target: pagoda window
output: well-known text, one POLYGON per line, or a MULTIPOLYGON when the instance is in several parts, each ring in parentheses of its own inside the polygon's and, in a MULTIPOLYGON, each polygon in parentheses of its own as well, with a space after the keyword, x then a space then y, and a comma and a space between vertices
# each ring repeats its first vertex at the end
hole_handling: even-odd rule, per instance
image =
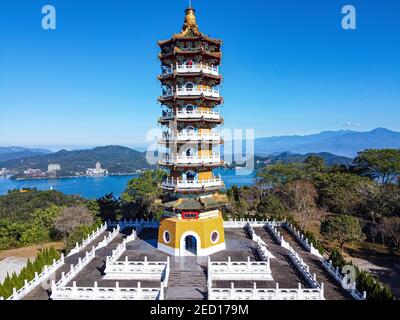
POLYGON ((195 172, 191 170, 189 171, 187 171, 186 174, 186 180, 187 180, 191 181, 196 180, 197 175, 196 172, 195 172))
POLYGON ((193 67, 194 63, 192 60, 188 60, 190 61, 185 62, 186 67, 191 68, 193 67))
POLYGON ((196 108, 192 105, 187 105, 185 108, 186 113, 189 113, 190 114, 194 112, 196 108))
POLYGON ((186 90, 189 91, 193 91, 194 87, 194 84, 192 83, 187 83, 185 86, 186 90))
POLYGON ((186 157, 188 157, 197 156, 198 152, 196 148, 192 147, 189 148, 188 147, 184 153, 186 157))
POLYGON ((193 127, 187 127, 184 129, 184 133, 185 132, 188 134, 194 134, 196 133, 196 129, 193 127))

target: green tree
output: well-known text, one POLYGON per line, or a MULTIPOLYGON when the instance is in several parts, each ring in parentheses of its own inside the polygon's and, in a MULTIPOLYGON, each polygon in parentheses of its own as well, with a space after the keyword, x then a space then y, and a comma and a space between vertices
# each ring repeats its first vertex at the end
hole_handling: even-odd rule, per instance
POLYGON ((336 248, 333 248, 328 259, 332 261, 332 265, 336 267, 338 266, 341 268, 346 265, 346 262, 340 251, 336 248))
POLYGON ((98 205, 99 209, 99 216, 102 221, 115 221, 117 216, 117 214, 120 208, 120 202, 114 197, 113 193, 110 193, 98 199, 97 200, 98 205))
POLYGON ((311 155, 304 161, 305 167, 306 172, 310 175, 312 175, 316 173, 320 173, 325 171, 326 169, 325 162, 323 158, 319 156, 313 155, 311 155))
POLYGON ((341 252, 343 252, 344 245, 348 242, 358 240, 362 240, 364 235, 363 236, 362 229, 360 223, 358 219, 354 217, 346 215, 336 215, 338 216, 331 217, 325 220, 321 224, 321 233, 327 240, 336 241, 340 244, 341 252))
POLYGON ((69 234, 65 241, 64 250, 65 252, 69 252, 71 250, 75 247, 76 243, 80 243, 91 233, 94 228, 90 226, 86 225, 82 225, 76 228, 71 232, 69 234))
POLYGON ((32 224, 22 233, 20 241, 24 244, 27 245, 38 243, 44 243, 50 240, 54 232, 54 221, 58 216, 63 208, 53 205, 49 207, 44 209, 37 209, 32 213, 33 220, 32 224))
POLYGON ((154 214, 158 207, 155 202, 162 194, 161 190, 159 186, 162 181, 163 177, 165 176, 165 172, 160 170, 156 170, 154 171, 145 171, 140 177, 132 179, 128 183, 126 190, 122 194, 121 198, 124 203, 129 203, 134 204, 137 211, 143 215, 142 217, 147 218, 154 217, 154 214))
POLYGON ((371 149, 360 152, 357 157, 353 160, 355 170, 360 173, 367 176, 378 180, 382 184, 387 184, 392 182, 396 176, 400 175, 400 149, 371 149))
POLYGON ((260 170, 257 175, 259 178, 259 184, 269 186, 273 186, 282 185, 288 182, 295 180, 300 180, 306 178, 306 173, 303 164, 299 163, 292 163, 286 164, 282 163, 278 163, 273 165, 269 165, 260 170))
POLYGON ((281 217, 284 211, 284 207, 280 199, 275 196, 271 194, 269 194, 263 197, 262 197, 257 209, 259 219, 272 219, 281 217))
POLYGON ((374 182, 368 178, 358 176, 358 175, 346 173, 328 173, 316 174, 313 180, 318 192, 318 204, 322 207, 327 209, 334 213, 343 214, 354 214, 356 210, 362 203, 363 199, 361 191, 365 189, 365 185, 374 184, 374 182))

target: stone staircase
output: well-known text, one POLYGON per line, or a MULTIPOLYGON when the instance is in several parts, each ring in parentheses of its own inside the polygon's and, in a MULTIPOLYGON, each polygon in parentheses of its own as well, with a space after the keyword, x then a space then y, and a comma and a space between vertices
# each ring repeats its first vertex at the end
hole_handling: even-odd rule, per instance
POLYGON ((198 270, 171 270, 169 278, 168 287, 166 290, 165 300, 203 300, 207 298, 207 282, 206 275, 203 270, 198 270))

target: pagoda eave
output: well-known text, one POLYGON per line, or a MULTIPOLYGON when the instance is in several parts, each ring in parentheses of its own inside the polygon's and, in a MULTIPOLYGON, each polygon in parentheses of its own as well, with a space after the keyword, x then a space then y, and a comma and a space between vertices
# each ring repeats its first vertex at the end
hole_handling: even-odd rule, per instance
POLYGON ((158 41, 158 44, 160 48, 161 48, 166 45, 174 44, 178 41, 184 40, 191 41, 198 41, 200 40, 208 42, 217 45, 221 46, 223 42, 221 39, 214 39, 207 36, 200 32, 198 32, 197 35, 193 36, 187 36, 186 34, 182 33, 174 34, 170 39, 158 41))
POLYGON ((216 80, 217 81, 215 85, 219 85, 222 81, 223 79, 222 75, 218 75, 218 76, 211 74, 202 72, 192 73, 178 73, 174 72, 166 75, 161 75, 157 78, 164 84, 164 81, 173 80, 180 78, 190 79, 191 78, 200 78, 201 80, 206 79, 216 80))
POLYGON ((222 97, 216 98, 203 95, 193 96, 185 96, 171 95, 173 96, 166 97, 162 97, 162 96, 158 98, 158 101, 163 104, 163 103, 180 101, 186 101, 186 102, 191 100, 200 101, 207 101, 216 102, 219 104, 223 104, 223 99, 222 97))
POLYGON ((198 145, 199 143, 213 145, 222 145, 225 143, 223 138, 222 140, 222 138, 218 140, 205 139, 193 140, 185 140, 167 139, 169 140, 162 139, 158 140, 158 144, 161 145, 170 145, 174 144, 183 145, 198 145))
POLYGON ((212 164, 212 163, 206 164, 208 163, 200 164, 171 164, 160 161, 159 161, 158 165, 164 167, 166 167, 170 169, 177 169, 182 170, 196 168, 203 169, 214 168, 218 168, 224 165, 224 162, 222 161, 219 163, 212 164))
POLYGON ((206 192, 212 192, 219 191, 225 187, 218 186, 214 187, 207 187, 196 189, 191 189, 175 188, 171 187, 161 186, 161 190, 162 189, 166 191, 172 191, 176 193, 187 194, 203 194, 206 192))
POLYGON ((187 51, 177 50, 170 53, 164 54, 160 53, 158 58, 162 61, 163 61, 174 58, 178 56, 195 56, 197 55, 208 56, 212 58, 220 60, 222 58, 222 54, 220 53, 215 53, 204 50, 197 50, 187 51))
MULTIPOLYGON (((190 118, 192 119, 176 119, 177 122, 180 123, 190 124, 194 122, 204 124, 221 125, 224 123, 224 119, 223 118, 217 119, 196 118, 190 118)), ((160 118, 158 122, 162 125, 168 125, 170 122, 176 120, 173 118, 167 118, 169 119, 164 118, 160 118)))

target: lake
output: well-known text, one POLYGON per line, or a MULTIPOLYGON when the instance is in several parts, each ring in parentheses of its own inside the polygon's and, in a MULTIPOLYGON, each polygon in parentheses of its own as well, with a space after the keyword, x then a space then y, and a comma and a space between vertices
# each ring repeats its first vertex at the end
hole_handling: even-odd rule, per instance
MULTIPOLYGON (((129 180, 135 176, 109 176, 107 177, 84 177, 65 179, 49 179, 13 181, 9 179, 0 177, 0 195, 7 194, 8 190, 27 188, 36 188, 39 190, 48 190, 53 189, 67 194, 78 195, 88 199, 94 199, 99 198, 106 194, 113 192, 115 196, 119 197, 124 190, 129 180)), ((234 185, 241 186, 254 184, 255 176, 254 172, 239 170, 238 173, 233 169, 225 170, 226 169, 215 170, 215 173, 220 173, 228 189, 234 185)))

